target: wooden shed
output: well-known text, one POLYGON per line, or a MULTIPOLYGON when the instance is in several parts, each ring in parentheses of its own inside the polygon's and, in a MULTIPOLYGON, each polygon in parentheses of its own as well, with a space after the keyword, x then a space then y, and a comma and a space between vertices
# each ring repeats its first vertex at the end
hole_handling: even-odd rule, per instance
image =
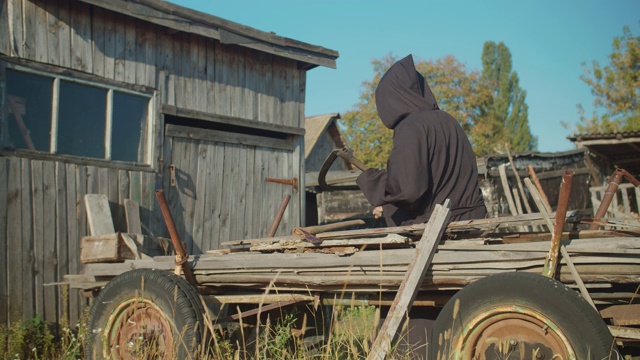
POLYGON ((85 301, 73 292, 63 299, 63 287, 47 285, 61 281, 66 273, 81 273, 79 239, 89 233, 84 200, 85 194, 103 194, 108 197, 116 230, 124 231, 123 201, 130 198, 139 204, 142 229, 146 236, 167 236, 167 229, 156 202, 155 191, 163 188, 180 235, 192 254, 202 253, 228 240, 265 236, 283 197, 289 193, 291 201, 280 225, 280 233, 287 233, 304 221, 304 161, 304 108, 307 71, 318 66, 335 68, 338 52, 265 32, 158 0, 0 0, 0 207, 0 322, 5 323, 31 318, 39 312, 46 321, 77 320, 85 301), (297 179, 302 187, 265 182, 265 178, 297 179))

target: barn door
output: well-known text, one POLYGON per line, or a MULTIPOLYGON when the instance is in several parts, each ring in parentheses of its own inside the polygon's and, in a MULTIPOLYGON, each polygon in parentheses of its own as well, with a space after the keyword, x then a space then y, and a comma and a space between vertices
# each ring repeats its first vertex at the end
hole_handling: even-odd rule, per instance
POLYGON ((294 140, 260 136, 168 124, 165 129, 165 152, 163 187, 181 239, 186 242, 189 253, 196 254, 219 248, 224 241, 265 237, 283 198, 289 193, 291 199, 279 227, 278 234, 290 234, 293 228, 300 225, 300 211, 301 199, 300 190, 288 185, 266 182, 265 178, 300 179, 300 157, 294 153, 294 140))

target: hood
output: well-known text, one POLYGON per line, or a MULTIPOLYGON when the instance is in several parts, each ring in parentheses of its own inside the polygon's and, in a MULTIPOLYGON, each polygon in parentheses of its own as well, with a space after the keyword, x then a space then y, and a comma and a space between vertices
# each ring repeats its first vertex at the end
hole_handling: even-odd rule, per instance
POLYGON ((422 75, 417 72, 413 61, 412 54, 394 63, 382 77, 375 91, 376 101, 376 106, 379 116, 386 127, 394 129, 398 123, 411 113, 421 111, 438 109, 437 103, 434 95, 422 75))

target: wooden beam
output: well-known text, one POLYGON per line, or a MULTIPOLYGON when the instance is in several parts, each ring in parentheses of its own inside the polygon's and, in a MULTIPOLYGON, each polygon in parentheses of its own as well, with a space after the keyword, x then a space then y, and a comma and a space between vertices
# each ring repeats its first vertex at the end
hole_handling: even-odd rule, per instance
POLYGON ((449 204, 448 198, 442 206, 436 205, 424 231, 421 240, 417 246, 415 255, 410 263, 405 277, 402 282, 385 320, 377 336, 372 345, 372 349, 367 358, 369 360, 381 360, 385 359, 402 321, 410 310, 413 302, 418 292, 436 251, 438 242, 439 242, 450 217, 449 204))

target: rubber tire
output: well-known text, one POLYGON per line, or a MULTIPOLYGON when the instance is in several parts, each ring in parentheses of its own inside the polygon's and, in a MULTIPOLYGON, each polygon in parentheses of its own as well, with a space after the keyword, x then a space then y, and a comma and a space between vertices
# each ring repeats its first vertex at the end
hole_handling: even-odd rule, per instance
POLYGON ((133 299, 143 299, 157 307, 169 323, 172 330, 173 339, 180 339, 179 345, 174 350, 176 359, 190 359, 197 358, 198 353, 202 351, 200 347, 208 342, 203 339, 205 333, 203 316, 204 310, 199 297, 194 287, 185 280, 171 272, 149 269, 136 269, 124 273, 109 281, 93 302, 89 315, 87 338, 85 350, 85 359, 103 359, 104 342, 103 334, 109 318, 116 309, 122 304, 133 299))
POLYGON ((576 353, 578 359, 618 359, 618 354, 612 336, 603 320, 595 310, 575 292, 560 282, 540 275, 521 272, 511 272, 493 275, 479 280, 465 287, 450 299, 439 314, 435 322, 429 345, 429 359, 437 360, 440 351, 445 354, 447 359, 458 359, 450 345, 461 336, 464 325, 481 314, 486 313, 501 306, 518 306, 520 310, 524 308, 537 311, 557 326, 560 332, 564 334, 576 353), (454 329, 449 341, 443 340, 445 332, 454 329), (459 299, 459 308, 454 320, 454 307, 459 299))

